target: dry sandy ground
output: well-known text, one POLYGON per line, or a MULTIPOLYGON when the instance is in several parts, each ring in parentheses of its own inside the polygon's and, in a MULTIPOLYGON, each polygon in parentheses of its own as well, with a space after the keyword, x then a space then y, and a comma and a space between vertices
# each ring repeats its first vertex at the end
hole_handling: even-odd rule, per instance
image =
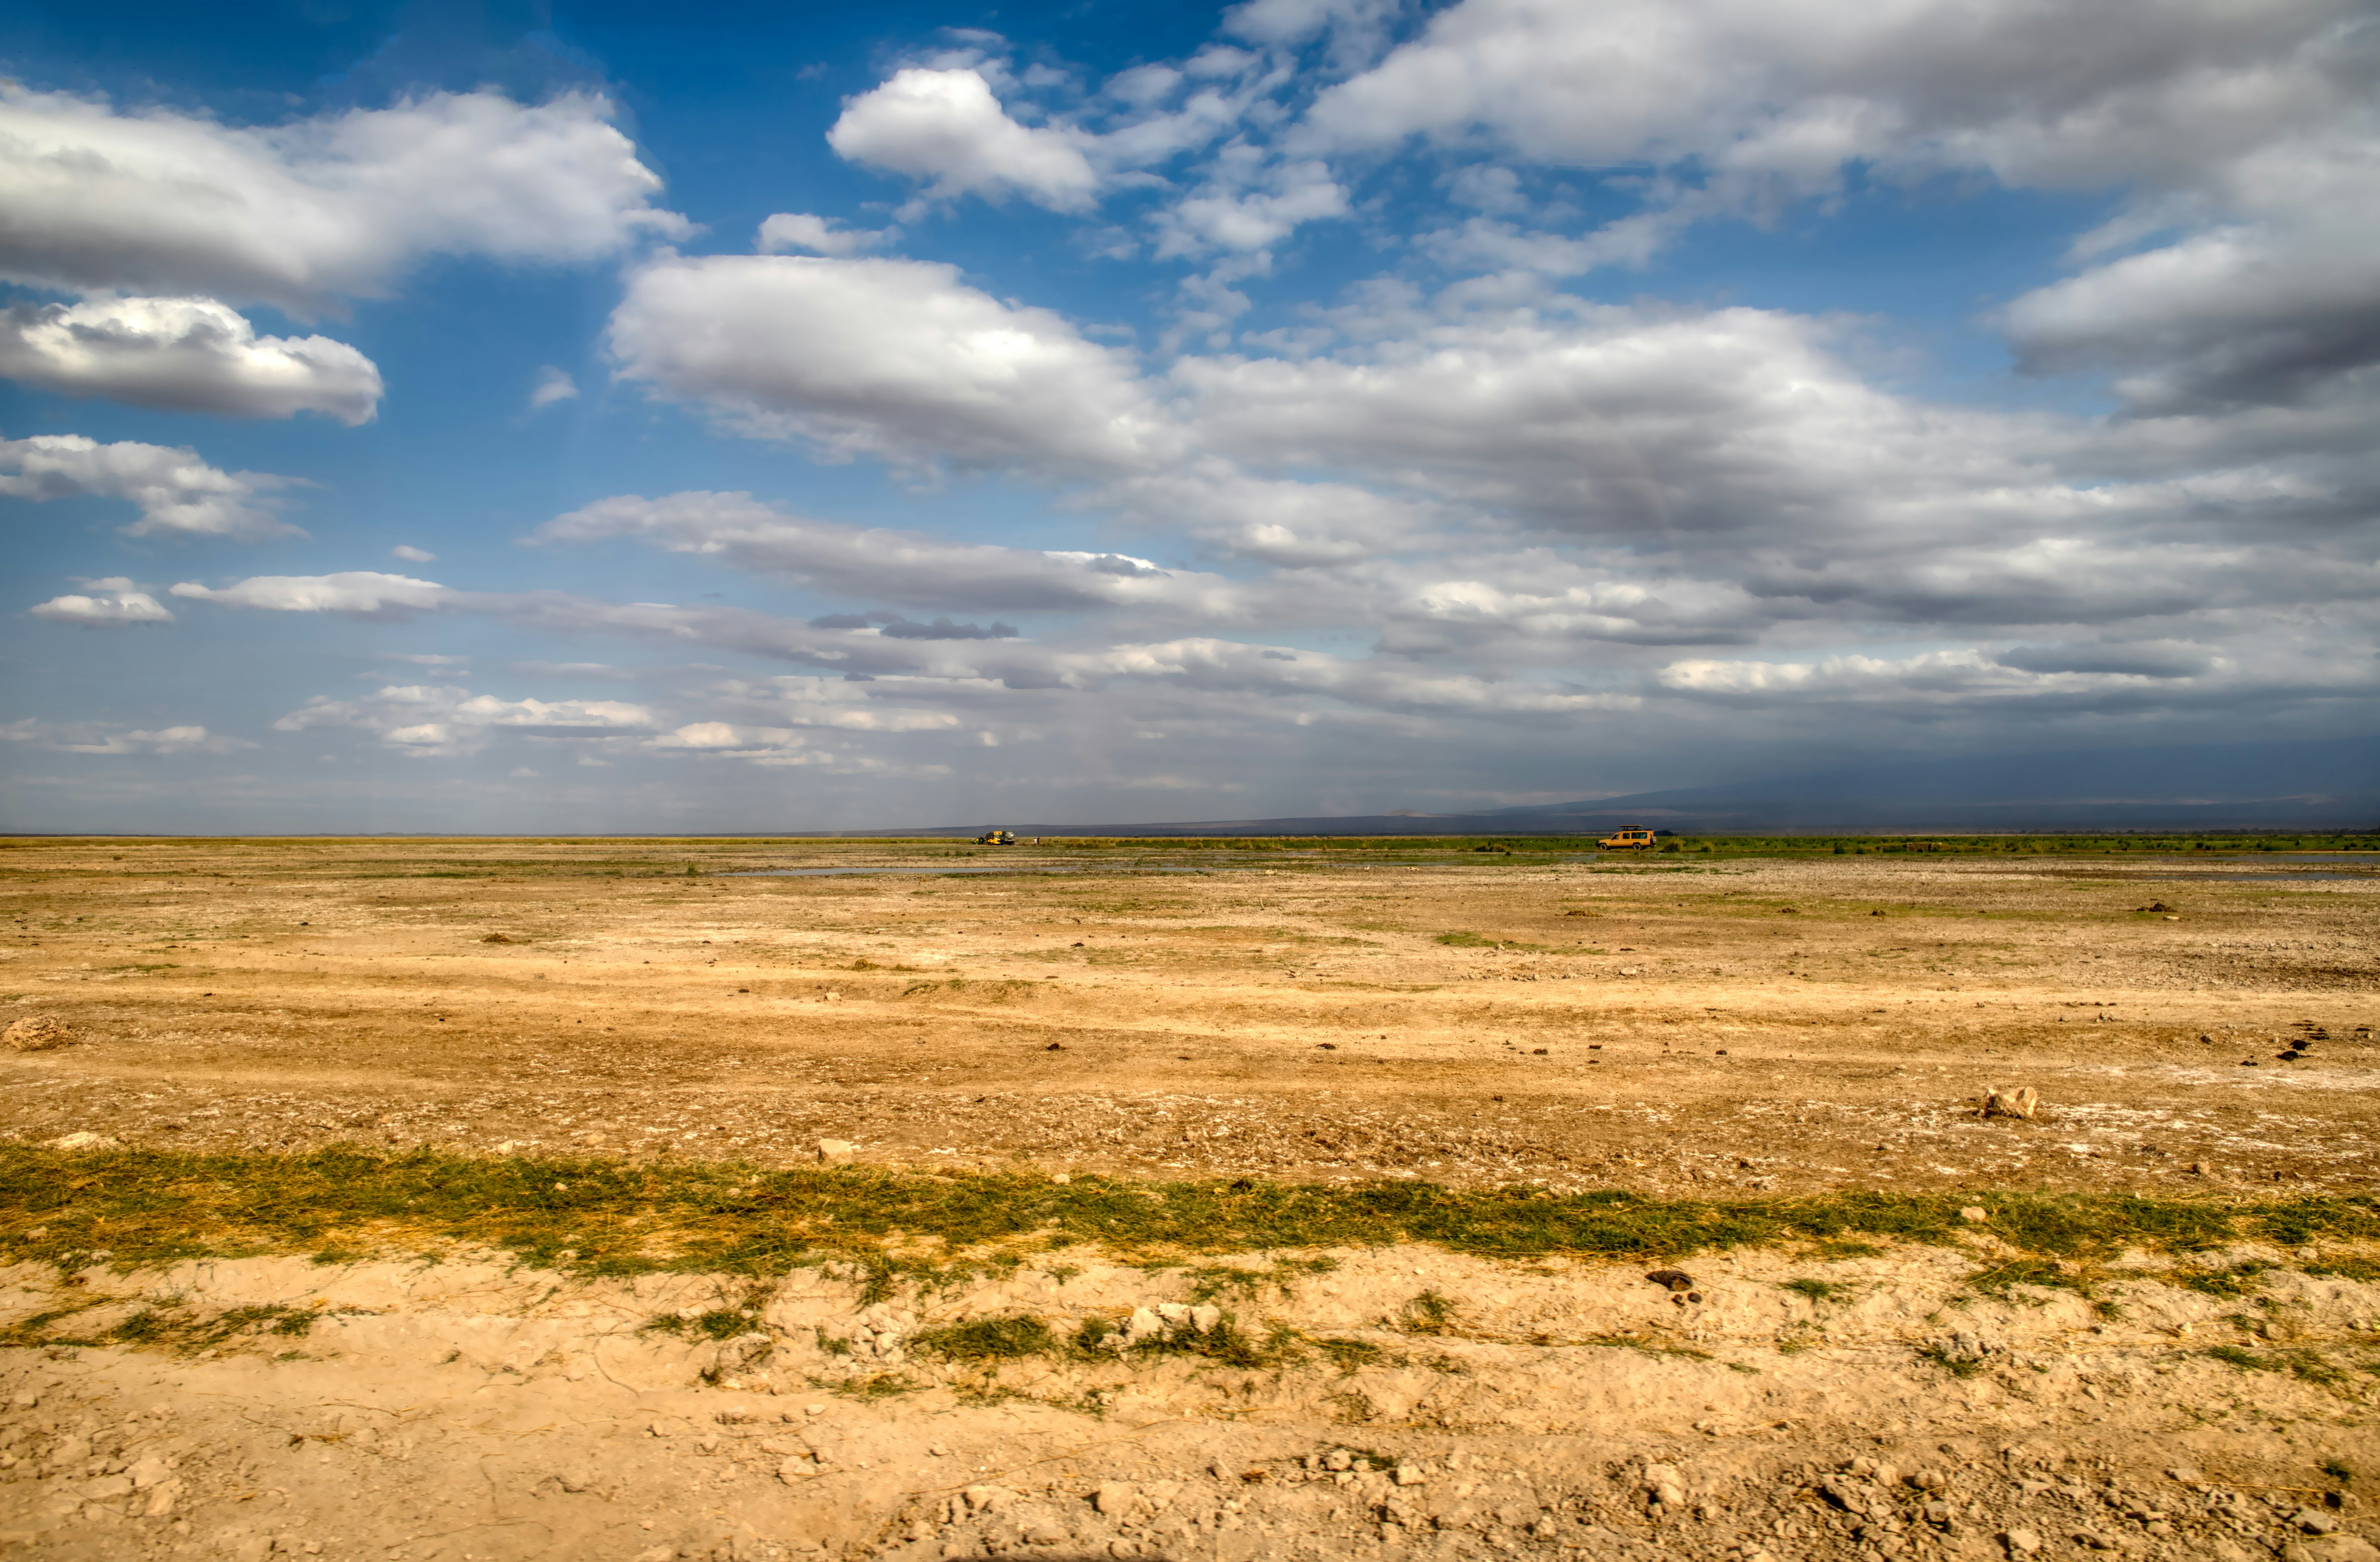
POLYGON ((2210 1178, 2350 1188, 2372 1184, 2380 979, 2380 865, 2374 861, 1895 859, 1528 866, 1453 855, 1411 867, 983 876, 722 877, 717 871, 815 862, 983 863, 888 848, 534 847, 504 844, 15 844, 0 854, 0 1016, 55 1014, 89 1039, 74 1048, 0 1059, 0 1132, 40 1139, 84 1129, 142 1144, 287 1149, 332 1141, 794 1158, 827 1136, 861 1143, 865 1158, 928 1164, 1022 1157, 1056 1168, 1331 1178, 1393 1174, 1667 1192, 1896 1186, 2190 1187, 2210 1178), (2030 1082, 2053 1107, 2034 1125, 1977 1122, 1984 1090, 2030 1082))
MULTIPOLYGON (((469 1150, 799 1159, 824 1135, 858 1141, 863 1159, 931 1166, 1026 1159, 1052 1170, 1624 1187, 1657 1194, 1911 1187, 2370 1191, 2374 1170, 2375 888, 2370 860, 1895 858, 1542 864, 1458 856, 1220 872, 724 878, 724 871, 836 862, 980 866, 930 848, 840 846, 12 842, 0 856, 6 1018, 56 1016, 76 1044, 0 1058, 0 1133, 30 1141, 91 1131, 132 1144, 283 1150, 341 1140, 469 1150), (1999 1083, 2035 1085, 2049 1109, 2031 1124, 1976 1118, 1975 1098, 1999 1083)), ((2373 1562, 2378 1530, 2337 1469, 2380 1480, 2371 1371, 2380 1293, 2279 1252, 2243 1299, 2173 1287, 2135 1254, 2112 1318, 2056 1291, 1975 1300, 1959 1283, 1993 1247, 1986 1220, 1968 1251, 1743 1252, 1693 1262, 1704 1301, 1682 1306, 1638 1274, 1384 1250, 1211 1304, 1347 1343, 1331 1360, 1255 1372, 1153 1347, 1109 1363, 1011 1363, 995 1379, 912 1358, 907 1336, 941 1321, 1023 1311, 1059 1325, 1194 1300, 1182 1275, 1094 1264, 860 1309, 855 1285, 810 1275, 750 1301, 767 1326, 724 1345, 680 1343, 644 1325, 719 1303, 717 1281, 583 1284, 459 1257, 434 1267, 248 1260, 139 1274, 8 1272, 7 1319, 55 1306, 310 1309, 307 1334, 250 1331, 208 1359, 102 1348, 0 1352, 0 1542, 39 1556, 436 1557, 1546 1556, 1707 1558, 2119 1555, 2373 1562), (2205 1352, 2238 1343, 2281 1370, 2246 1370, 2205 1352), (864 1385, 890 1371, 917 1387, 877 1398, 864 1385)))

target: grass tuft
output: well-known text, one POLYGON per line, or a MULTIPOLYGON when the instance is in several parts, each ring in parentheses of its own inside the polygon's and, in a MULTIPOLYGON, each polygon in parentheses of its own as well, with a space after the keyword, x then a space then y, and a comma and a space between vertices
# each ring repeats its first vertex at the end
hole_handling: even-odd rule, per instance
POLYGON ((976 1318, 943 1327, 921 1331, 912 1337, 912 1348, 919 1352, 953 1361, 989 1362, 1051 1354, 1060 1343, 1044 1320, 1027 1314, 976 1318))

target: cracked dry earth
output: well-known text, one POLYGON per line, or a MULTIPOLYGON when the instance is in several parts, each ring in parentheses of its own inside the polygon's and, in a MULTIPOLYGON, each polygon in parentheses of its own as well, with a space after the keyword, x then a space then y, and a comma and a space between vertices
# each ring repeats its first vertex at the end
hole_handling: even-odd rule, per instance
MULTIPOLYGON (((2237 1195, 2372 1190, 2376 886, 2371 859, 1973 857, 1548 863, 1384 850, 1365 865, 1284 854, 1200 874, 1156 853, 1015 852, 998 876, 724 877, 799 866, 959 866, 946 843, 17 841, 0 856, 0 1019, 55 1019, 67 1044, 0 1056, 0 1136, 253 1152, 350 1142, 463 1151, 801 1161, 832 1136, 877 1164, 1342 1180, 1390 1176, 1718 1196, 1869 1188, 2025 1188, 2237 1195), (1978 1118, 1980 1095, 2005 1083, 2042 1092, 2034 1122, 1978 1118)), ((8 1270, 5 1323, 70 1304, 87 1336, 144 1309, 224 1333, 212 1353, 63 1344, 0 1352, 0 1547, 44 1556, 504 1558, 1491 1556, 1768 1558, 2076 1556, 2373 1560, 2374 1289, 2296 1252, 2238 1251, 2219 1262, 2276 1264, 2218 1298, 2132 1254, 2105 1293, 2119 1319, 2058 1290, 1974 1297, 1961 1282, 1992 1250, 1987 1221, 1961 1250, 1743 1251, 1690 1260, 1704 1300, 1682 1305, 1634 1270, 1493 1263, 1414 1248, 1233 1260, 1335 1259, 1234 1296, 1195 1297, 1182 1273, 1083 1263, 863 1306, 858 1282, 807 1270, 763 1297, 695 1276, 587 1283, 455 1254, 436 1266, 246 1259, 144 1272, 8 1270), (909 1348, 919 1329, 1026 1312, 1057 1329, 1148 1315, 1132 1349, 964 1367, 909 1348), (1297 1359, 1238 1367, 1209 1349, 1196 1304, 1322 1342, 1297 1359), (726 1302, 761 1321, 724 1342, 650 1328, 726 1302)))

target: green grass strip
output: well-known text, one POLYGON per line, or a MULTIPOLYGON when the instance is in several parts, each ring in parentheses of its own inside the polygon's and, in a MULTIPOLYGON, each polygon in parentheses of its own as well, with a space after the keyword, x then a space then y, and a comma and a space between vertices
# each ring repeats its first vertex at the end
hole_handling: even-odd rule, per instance
POLYGON ((2380 1241, 2380 1200, 2369 1195, 2229 1203, 2097 1195, 1859 1192, 1753 1201, 1662 1200, 1615 1190, 1560 1196, 1531 1187, 1461 1190, 1411 1179, 1330 1186, 1236 1179, 1154 1183, 1080 1176, 1064 1184, 1028 1171, 950 1176, 875 1168, 771 1169, 732 1163, 638 1164, 601 1159, 470 1158, 421 1152, 389 1156, 337 1147, 298 1155, 226 1155, 139 1150, 88 1153, 0 1145, 0 1257, 60 1264, 142 1264, 201 1256, 308 1251, 325 1261, 477 1245, 564 1270, 613 1275, 671 1270, 771 1275, 834 1256, 924 1272, 964 1259, 1002 1263, 1079 1242, 1160 1263, 1220 1252, 1424 1243, 1482 1256, 1656 1260, 1738 1246, 1874 1237, 1937 1244, 1977 1230, 1959 1211, 1980 1202, 1992 1211, 1986 1230, 2028 1253, 2093 1259, 2130 1247, 2184 1252, 2250 1239, 2290 1246, 2380 1241))

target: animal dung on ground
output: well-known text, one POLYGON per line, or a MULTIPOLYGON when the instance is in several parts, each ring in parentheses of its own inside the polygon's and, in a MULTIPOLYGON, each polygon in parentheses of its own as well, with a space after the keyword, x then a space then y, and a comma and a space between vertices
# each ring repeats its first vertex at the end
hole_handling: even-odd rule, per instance
POLYGON ((499 932, 485 935, 480 941, 485 944, 509 945, 518 941, 499 932))
POLYGON ((10 1023, 0 1036, 11 1049, 25 1052, 42 1051, 74 1043, 77 1039, 74 1031, 64 1022, 52 1016, 33 1016, 10 1023))
POLYGON ((2019 1119, 2032 1119, 2039 1112, 2039 1096, 2036 1090, 2029 1086, 2021 1087, 1994 1089, 1986 1094, 1983 1113, 1985 1117, 2005 1117, 2019 1119))
POLYGON ((1695 1287, 1695 1283, 1691 1275, 1681 1270, 1672 1268, 1649 1272, 1645 1277, 1650 1282, 1663 1287, 1673 1293, 1692 1292, 1695 1287))

